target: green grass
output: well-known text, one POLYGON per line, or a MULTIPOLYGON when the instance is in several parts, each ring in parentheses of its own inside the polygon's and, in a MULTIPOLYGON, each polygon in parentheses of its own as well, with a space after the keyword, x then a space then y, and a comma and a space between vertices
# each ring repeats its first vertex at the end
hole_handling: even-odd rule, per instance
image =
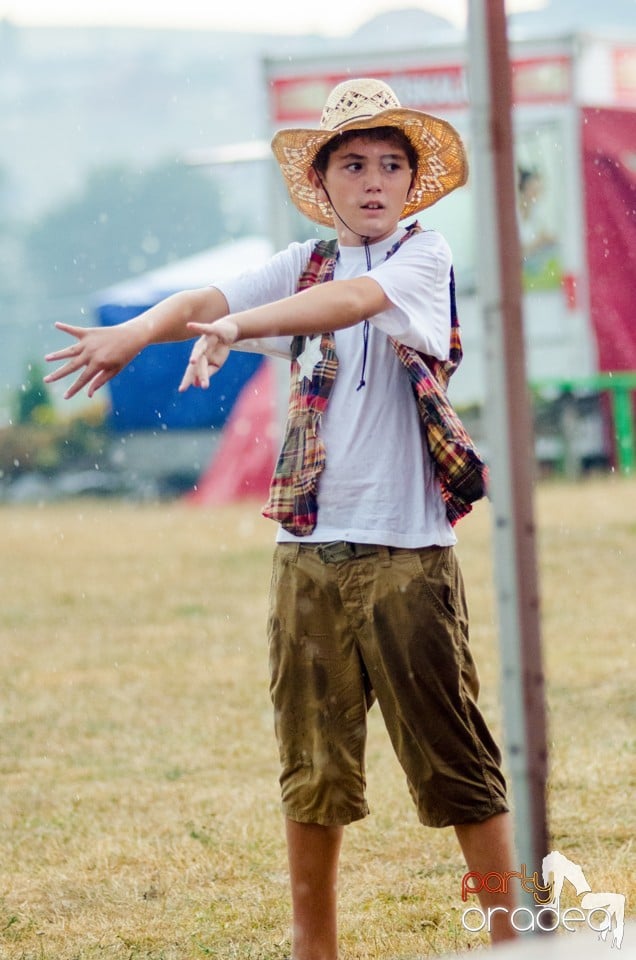
MULTIPOLYGON (((4 558, 0 590, 2 673, 0 679, 0 959, 11 960, 197 960, 202 957, 280 960, 289 953, 289 909, 285 852, 277 786, 277 762, 267 689, 266 600, 274 525, 260 518, 255 504, 221 510, 81 501, 64 505, 2 508, 0 518, 4 558)), ((635 736, 633 682, 636 657, 636 539, 633 521, 636 482, 605 477, 575 485, 542 484, 536 498, 550 747, 549 812, 553 846, 582 865, 593 888, 625 893, 632 916, 636 881, 633 869, 635 736)), ((371 714, 367 773, 372 816, 346 830, 340 885, 342 960, 426 957, 484 943, 461 928, 461 887, 464 868, 452 830, 434 831, 420 828, 376 709, 371 714)), ((488 506, 483 503, 457 528, 473 623, 472 641, 482 676, 482 705, 498 732, 502 730, 488 506)))

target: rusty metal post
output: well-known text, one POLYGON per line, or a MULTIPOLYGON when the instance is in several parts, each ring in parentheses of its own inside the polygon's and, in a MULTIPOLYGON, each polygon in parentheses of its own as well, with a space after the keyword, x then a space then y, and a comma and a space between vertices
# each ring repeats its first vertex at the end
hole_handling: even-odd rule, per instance
POLYGON ((540 610, 533 507, 534 458, 532 416, 526 372, 522 309, 521 256, 516 217, 516 184, 513 148, 511 70, 508 52, 504 0, 469 0, 468 64, 473 146, 472 182, 477 201, 477 259, 478 292, 485 334, 487 395, 485 415, 488 457, 490 462, 495 572, 500 639, 505 744, 514 805, 516 853, 531 872, 540 868, 548 843, 546 803, 547 750, 540 624, 540 610))

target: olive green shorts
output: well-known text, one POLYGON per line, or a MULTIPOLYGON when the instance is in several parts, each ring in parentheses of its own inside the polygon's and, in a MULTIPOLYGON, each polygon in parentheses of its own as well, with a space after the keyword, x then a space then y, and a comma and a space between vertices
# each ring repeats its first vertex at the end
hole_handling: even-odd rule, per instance
POLYGON ((270 597, 269 636, 271 691, 281 763, 282 807, 291 820, 328 825, 343 825, 367 815, 365 758, 368 709, 376 698, 422 823, 438 827, 480 821, 508 809, 500 753, 477 706, 478 676, 468 645, 468 621, 461 573, 452 547, 400 549, 339 543, 333 544, 280 543, 275 550, 270 597))

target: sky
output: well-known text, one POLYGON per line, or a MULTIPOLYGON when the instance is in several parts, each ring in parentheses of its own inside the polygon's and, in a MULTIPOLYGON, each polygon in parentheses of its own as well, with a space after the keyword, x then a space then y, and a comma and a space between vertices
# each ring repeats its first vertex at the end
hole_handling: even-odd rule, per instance
MULTIPOLYGON (((297 34, 312 32, 331 36, 347 35, 377 14, 396 9, 419 8, 446 16, 459 26, 465 23, 467 0, 343 0, 327 0, 323 3, 307 0, 207 0, 179 0, 178 4, 157 0, 0 0, 0 21, 6 19, 19 26, 122 26, 154 28, 210 29, 297 34)), ((547 0, 505 0, 510 11, 542 6, 547 0)))

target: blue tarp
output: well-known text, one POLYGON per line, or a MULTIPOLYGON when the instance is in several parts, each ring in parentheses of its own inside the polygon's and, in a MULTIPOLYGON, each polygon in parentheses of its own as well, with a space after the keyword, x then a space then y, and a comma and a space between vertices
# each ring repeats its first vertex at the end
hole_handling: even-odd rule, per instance
MULTIPOLYGON (((223 426, 242 388, 262 362, 262 355, 232 352, 225 365, 214 377, 208 390, 191 389, 183 393, 178 393, 178 386, 189 357, 192 341, 180 343, 155 345, 146 349, 125 369, 110 382, 111 403, 110 424, 114 431, 177 429, 202 429, 223 426)), ((263 238, 246 238, 139 277, 103 292, 95 306, 99 325, 112 326, 136 316, 170 294, 182 289, 206 285, 266 260, 272 252, 269 242, 263 238)))

